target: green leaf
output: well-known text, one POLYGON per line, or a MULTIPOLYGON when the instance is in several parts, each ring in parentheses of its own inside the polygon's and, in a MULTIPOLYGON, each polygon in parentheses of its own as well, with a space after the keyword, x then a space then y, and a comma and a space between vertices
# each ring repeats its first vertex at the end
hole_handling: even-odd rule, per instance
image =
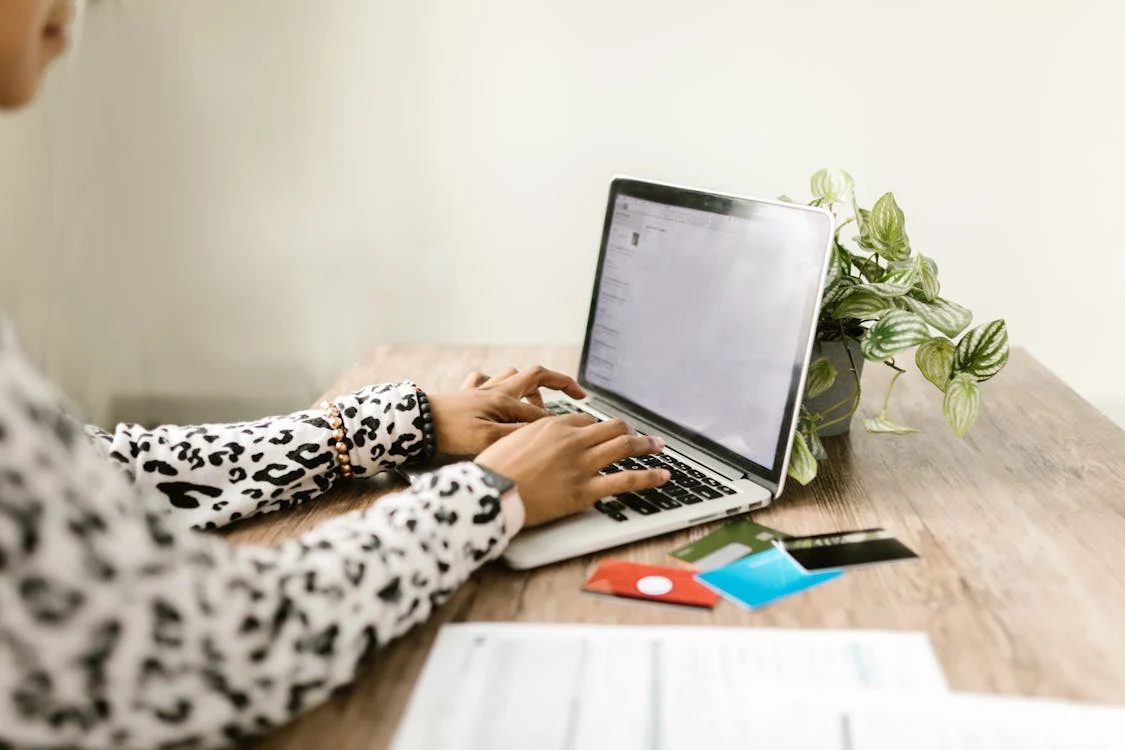
POLYGON ((898 423, 884 417, 864 419, 863 424, 866 431, 870 433, 882 433, 902 435, 921 433, 921 430, 898 423))
POLYGON ((797 201, 787 195, 780 195, 777 199, 778 201, 788 203, 797 203, 797 201))
POLYGON ((893 300, 865 290, 862 286, 852 287, 849 293, 843 296, 831 311, 832 316, 836 319, 844 319, 853 318, 859 320, 874 320, 895 307, 893 300))
POLYGON ((861 246, 872 251, 889 260, 902 260, 910 256, 910 244, 905 229, 905 218, 903 212, 896 202, 892 193, 888 192, 879 199, 861 224, 860 231, 857 241, 861 246))
POLYGON ((916 351, 916 363, 923 376, 941 390, 945 391, 952 376, 953 367, 956 356, 956 348, 952 341, 946 338, 936 337, 921 344, 916 351))
POLYGON ((806 485, 814 479, 817 473, 817 462, 808 445, 804 434, 798 431, 794 435, 792 448, 788 470, 788 475, 802 485, 806 485))
POLYGON ((811 363, 808 370, 806 381, 806 393, 808 398, 814 398, 829 390, 837 378, 837 371, 834 365, 826 358, 822 357, 811 363))
POLYGON ((811 179, 811 194, 820 201, 829 203, 850 201, 854 193, 854 180, 847 172, 834 168, 824 168, 816 172, 811 179))
POLYGON ((842 259, 840 255, 841 249, 838 243, 834 243, 833 247, 829 254, 824 289, 824 296, 826 297, 832 292, 843 277, 845 271, 842 259))
POLYGON ((921 255, 922 263, 919 279, 917 284, 921 291, 922 298, 928 302, 935 300, 940 292, 940 284, 938 278, 938 273, 936 264, 929 258, 921 255))
POLYGON ((930 302, 918 299, 912 296, 905 296, 900 298, 907 308, 918 315, 928 323, 949 337, 954 337, 961 333, 969 324, 972 319, 972 312, 956 303, 939 297, 930 302))
POLYGON ((827 453, 817 430, 813 427, 806 436, 812 455, 818 462, 827 459, 827 453))
POLYGON ((861 348, 865 357, 873 361, 884 361, 904 350, 917 346, 930 338, 929 328, 924 320, 914 313, 898 310, 885 313, 868 331, 861 342, 861 348))
POLYGON ((954 367, 957 372, 970 374, 979 382, 986 381, 995 375, 1007 364, 1009 357, 1009 344, 1005 320, 995 320, 967 332, 957 345, 956 359, 954 367))
POLYGON ((850 277, 845 276, 840 278, 834 286, 830 289, 826 289, 822 302, 822 310, 827 311, 834 309, 834 307, 848 292, 856 287, 856 281, 850 277))
POLYGON ((979 384, 968 373, 959 373, 952 378, 947 388, 943 406, 943 411, 947 421, 959 437, 964 437, 978 418, 981 392, 979 384))
POLYGON ((898 265, 890 269, 878 281, 859 285, 859 288, 881 296, 891 298, 904 296, 913 288, 918 279, 921 272, 922 264, 919 256, 910 262, 898 265))

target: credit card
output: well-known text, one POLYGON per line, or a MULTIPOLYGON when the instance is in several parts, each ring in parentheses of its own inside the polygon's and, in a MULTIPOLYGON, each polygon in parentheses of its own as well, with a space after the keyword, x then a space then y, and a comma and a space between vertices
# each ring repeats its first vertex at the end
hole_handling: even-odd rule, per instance
POLYGON ((807 571, 835 570, 915 558, 919 556, 883 528, 791 538, 779 540, 778 545, 795 561, 807 571))
POLYGON ((775 540, 788 538, 786 534, 746 519, 725 525, 696 541, 671 551, 669 556, 698 570, 705 571, 721 567, 741 558, 771 549, 775 540))
POLYGON ((811 573, 804 570, 778 547, 743 558, 723 567, 696 574, 696 580, 728 599, 748 608, 755 609, 796 593, 806 590, 842 575, 840 571, 811 573))
POLYGON ((666 602, 706 608, 714 607, 720 598, 717 594, 693 579, 693 571, 669 567, 649 565, 613 560, 607 560, 602 562, 583 586, 584 590, 622 597, 666 602))

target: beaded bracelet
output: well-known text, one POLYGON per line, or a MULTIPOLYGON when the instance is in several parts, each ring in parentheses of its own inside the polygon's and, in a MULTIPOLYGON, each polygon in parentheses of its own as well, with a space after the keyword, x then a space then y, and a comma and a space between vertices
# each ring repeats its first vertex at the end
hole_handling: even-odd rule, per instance
POLYGON ((353 478, 353 471, 351 465, 348 445, 346 441, 346 434, 344 430, 342 416, 336 404, 326 401, 321 403, 321 408, 325 410, 329 426, 333 430, 332 436, 335 441, 334 448, 336 463, 341 475, 345 479, 353 478))
POLYGON ((436 432, 429 400, 427 396, 420 388, 416 388, 416 393, 419 403, 421 418, 421 427, 423 435, 423 453, 421 457, 422 462, 429 462, 436 456, 437 448, 436 432))

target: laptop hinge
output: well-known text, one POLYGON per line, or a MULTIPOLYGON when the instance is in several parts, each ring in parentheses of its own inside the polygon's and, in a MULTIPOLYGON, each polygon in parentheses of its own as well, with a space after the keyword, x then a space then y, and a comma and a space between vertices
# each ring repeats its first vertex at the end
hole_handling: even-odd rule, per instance
POLYGON ((644 433, 662 436, 668 446, 717 473, 730 481, 744 478, 748 476, 745 471, 716 456, 681 439, 661 427, 650 422, 618 402, 592 394, 585 402, 592 408, 611 416, 620 415, 644 433))

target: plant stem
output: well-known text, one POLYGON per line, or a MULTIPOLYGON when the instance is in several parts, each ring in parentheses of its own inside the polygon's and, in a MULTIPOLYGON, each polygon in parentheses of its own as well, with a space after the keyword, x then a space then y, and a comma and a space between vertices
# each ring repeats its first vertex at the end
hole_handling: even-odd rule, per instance
POLYGON ((906 371, 896 367, 892 364, 891 366, 895 368, 897 371, 890 381, 887 391, 884 397, 880 414, 880 419, 885 419, 890 397, 896 382, 898 378, 902 376, 906 371))

